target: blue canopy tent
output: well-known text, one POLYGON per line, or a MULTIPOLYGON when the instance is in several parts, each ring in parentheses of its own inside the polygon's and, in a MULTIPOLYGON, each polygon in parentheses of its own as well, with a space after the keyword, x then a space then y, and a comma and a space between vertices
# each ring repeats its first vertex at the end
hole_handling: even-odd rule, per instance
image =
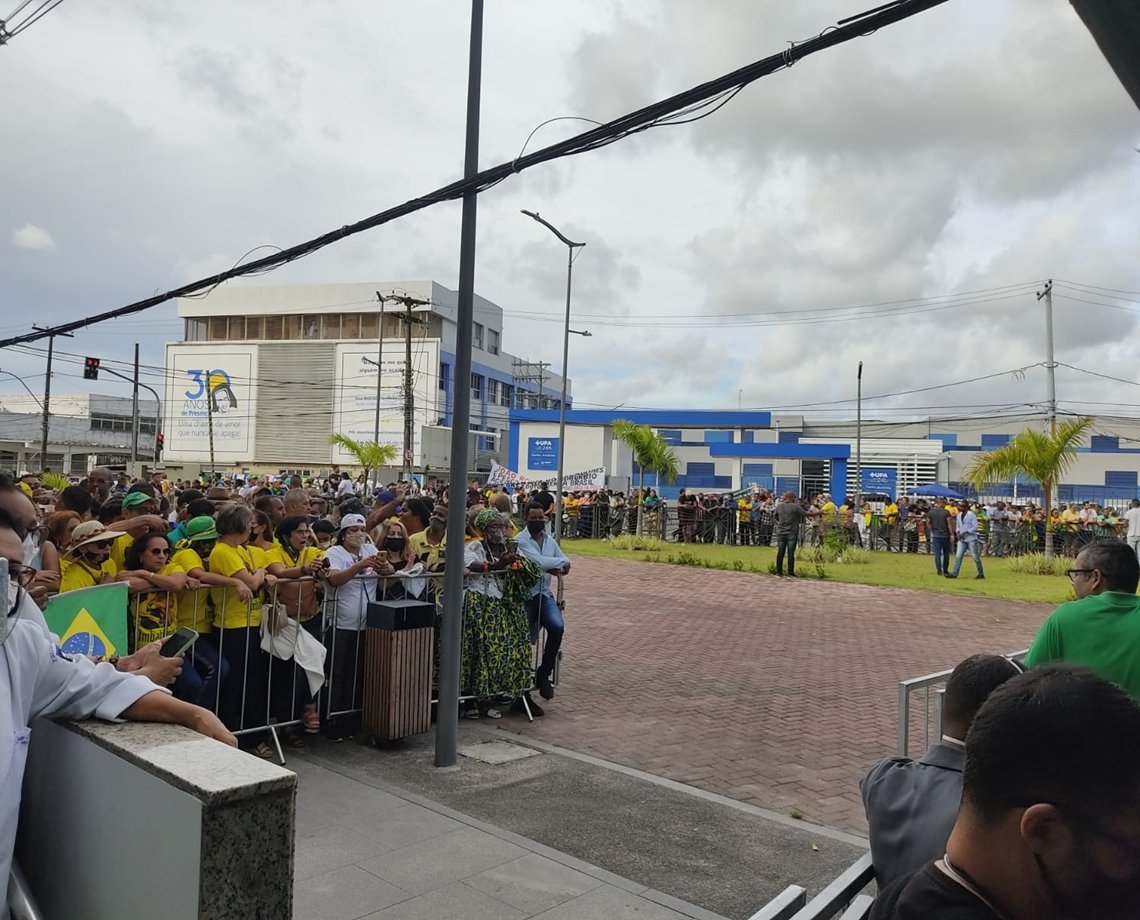
POLYGON ((926 497, 938 497, 946 499, 964 500, 966 497, 960 493, 936 483, 921 485, 909 490, 909 494, 913 496, 926 497))

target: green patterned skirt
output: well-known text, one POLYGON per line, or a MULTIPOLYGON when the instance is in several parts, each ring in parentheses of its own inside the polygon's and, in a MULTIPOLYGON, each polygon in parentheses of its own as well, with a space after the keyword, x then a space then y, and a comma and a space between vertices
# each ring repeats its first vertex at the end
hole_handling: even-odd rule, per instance
POLYGON ((466 593, 463 625, 461 686, 464 692, 483 698, 498 696, 518 697, 532 686, 532 649, 525 609, 522 603, 493 598, 469 589, 466 593))

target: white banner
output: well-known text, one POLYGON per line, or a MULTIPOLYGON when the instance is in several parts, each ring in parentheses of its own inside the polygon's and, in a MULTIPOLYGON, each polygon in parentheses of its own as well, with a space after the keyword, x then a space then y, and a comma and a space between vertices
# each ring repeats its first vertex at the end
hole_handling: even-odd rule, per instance
MULTIPOLYGON (((528 491, 538 487, 542 481, 555 486, 553 480, 543 479, 528 479, 520 474, 492 461, 492 468, 487 481, 488 486, 510 486, 516 489, 522 488, 528 491)), ((564 477, 565 491, 569 492, 580 491, 595 491, 605 488, 605 467, 600 467, 579 473, 569 474, 564 477)))

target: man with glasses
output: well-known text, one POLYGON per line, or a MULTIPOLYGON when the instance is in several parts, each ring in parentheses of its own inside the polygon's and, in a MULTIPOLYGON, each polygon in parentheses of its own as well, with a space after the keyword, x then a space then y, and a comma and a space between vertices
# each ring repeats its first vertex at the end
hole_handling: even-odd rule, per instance
POLYGON ((1122 689, 1081 666, 1049 665, 1012 678, 994 691, 978 712, 968 734, 961 806, 943 856, 882 890, 871 909, 870 920, 1038 920, 1124 920, 1140 916, 1140 707, 1122 689))
POLYGON ((1140 700, 1140 598, 1135 594, 1140 580, 1140 563, 1128 544, 1117 541, 1101 541, 1089 545, 1077 556, 1074 568, 1067 570, 1077 599, 1061 605, 1047 618, 1028 652, 1026 663, 1029 667, 1055 661, 1084 665, 1127 690, 1134 697, 1140 700))

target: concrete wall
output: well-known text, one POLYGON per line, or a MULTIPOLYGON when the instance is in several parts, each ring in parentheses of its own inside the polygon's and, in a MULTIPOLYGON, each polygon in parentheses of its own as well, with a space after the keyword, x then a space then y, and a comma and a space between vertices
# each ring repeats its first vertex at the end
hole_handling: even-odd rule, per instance
POLYGON ((296 775, 176 726, 144 724, 71 723, 40 720, 33 728, 22 803, 16 855, 45 920, 117 920, 160 916, 167 920, 266 918, 286 920, 292 915, 293 838, 296 775))

